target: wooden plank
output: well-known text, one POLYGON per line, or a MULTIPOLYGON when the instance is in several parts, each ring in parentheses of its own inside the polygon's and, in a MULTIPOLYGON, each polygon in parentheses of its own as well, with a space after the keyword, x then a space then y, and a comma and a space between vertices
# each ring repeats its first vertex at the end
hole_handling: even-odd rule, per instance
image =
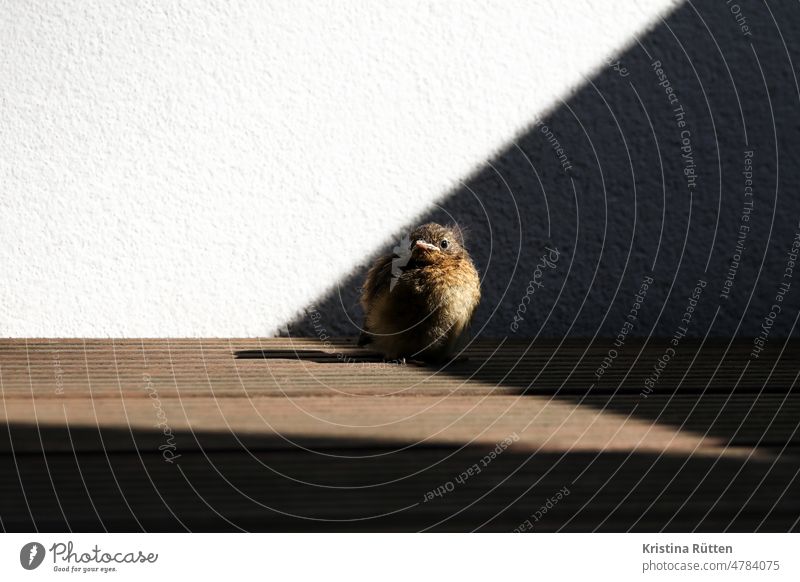
POLYGON ((612 344, 608 340, 478 341, 469 347, 468 360, 442 367, 386 364, 342 337, 325 346, 315 338, 227 339, 38 339, 0 340, 0 522, 5 530, 47 529, 202 530, 226 529, 411 530, 512 530, 564 486, 572 491, 536 528, 544 530, 770 530, 796 529, 800 510, 798 491, 800 406, 798 340, 776 340, 756 359, 749 359, 751 341, 683 341, 650 394, 642 394, 643 384, 667 346, 665 340, 629 340, 599 380, 596 373, 612 344), (490 455, 487 466, 432 502, 425 493, 451 482, 490 455))
MULTIPOLYGON (((40 393, 46 395, 60 389, 68 396, 117 396, 122 392, 144 396, 145 375, 157 381, 161 394, 246 396, 250 395, 411 394, 442 395, 457 391, 471 395, 532 393, 541 394, 579 394, 586 393, 641 394, 665 348, 664 342, 650 341, 645 348, 631 342, 599 379, 596 373, 607 353, 607 344, 581 349, 577 346, 559 347, 555 342, 539 342, 529 350, 527 344, 506 341, 498 353, 498 342, 478 342, 467 353, 468 361, 440 367, 386 364, 354 347, 352 341, 338 340, 326 352, 318 341, 277 338, 258 340, 31 340, 26 344, 17 339, 0 342, 0 370, 5 398, 40 393)), ((660 393, 775 393, 796 392, 800 344, 794 340, 754 360, 747 360, 751 343, 739 341, 729 347, 715 342, 702 347, 686 339, 675 358, 660 372, 654 391, 660 393)))

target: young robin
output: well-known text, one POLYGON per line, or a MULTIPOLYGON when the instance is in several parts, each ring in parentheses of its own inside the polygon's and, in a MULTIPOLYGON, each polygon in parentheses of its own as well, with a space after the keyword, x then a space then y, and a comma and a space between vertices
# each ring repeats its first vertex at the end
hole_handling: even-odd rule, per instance
POLYGON ((457 226, 445 227, 433 222, 417 227, 392 253, 379 258, 369 271, 362 289, 361 303, 365 313, 364 329, 359 339, 359 346, 369 345, 387 359, 409 359, 435 362, 448 360, 467 342, 470 323, 480 300, 480 280, 476 269, 464 245, 461 231, 457 226))

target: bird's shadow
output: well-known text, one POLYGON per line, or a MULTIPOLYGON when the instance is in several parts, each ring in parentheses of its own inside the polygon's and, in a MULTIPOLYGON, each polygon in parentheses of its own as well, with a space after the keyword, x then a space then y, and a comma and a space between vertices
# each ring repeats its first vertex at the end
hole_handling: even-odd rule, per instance
POLYGON ((343 356, 341 352, 330 352, 314 349, 251 349, 247 350, 238 350, 234 352, 234 358, 239 359, 291 360, 296 361, 307 361, 326 364, 367 363, 381 363, 388 362, 378 353, 366 351, 358 354, 347 354, 343 356))
POLYGON ((233 351, 234 359, 253 359, 299 361, 333 365, 372 364, 379 364, 389 366, 412 366, 434 370, 446 371, 447 368, 460 369, 470 364, 470 357, 462 355, 446 362, 428 362, 411 358, 395 359, 386 359, 379 353, 367 350, 363 350, 357 353, 337 351, 331 352, 315 349, 249 349, 233 351))

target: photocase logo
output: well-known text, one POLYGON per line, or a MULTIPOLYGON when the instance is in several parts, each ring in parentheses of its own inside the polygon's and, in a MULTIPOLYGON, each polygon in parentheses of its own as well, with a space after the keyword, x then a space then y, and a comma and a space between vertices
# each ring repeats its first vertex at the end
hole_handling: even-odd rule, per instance
POLYGON ((23 568, 27 570, 32 570, 38 567, 43 561, 45 557, 45 549, 43 545, 37 542, 29 542, 23 546, 20 552, 20 562, 23 568))

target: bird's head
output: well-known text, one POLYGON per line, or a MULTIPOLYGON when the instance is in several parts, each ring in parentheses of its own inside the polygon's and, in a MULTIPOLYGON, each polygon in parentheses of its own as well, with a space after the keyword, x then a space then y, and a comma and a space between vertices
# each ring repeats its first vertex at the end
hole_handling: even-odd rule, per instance
POLYGON ((422 266, 458 261, 468 257, 464 244, 462 232, 459 226, 444 226, 434 223, 427 223, 415 229, 410 236, 410 248, 412 261, 422 266))

